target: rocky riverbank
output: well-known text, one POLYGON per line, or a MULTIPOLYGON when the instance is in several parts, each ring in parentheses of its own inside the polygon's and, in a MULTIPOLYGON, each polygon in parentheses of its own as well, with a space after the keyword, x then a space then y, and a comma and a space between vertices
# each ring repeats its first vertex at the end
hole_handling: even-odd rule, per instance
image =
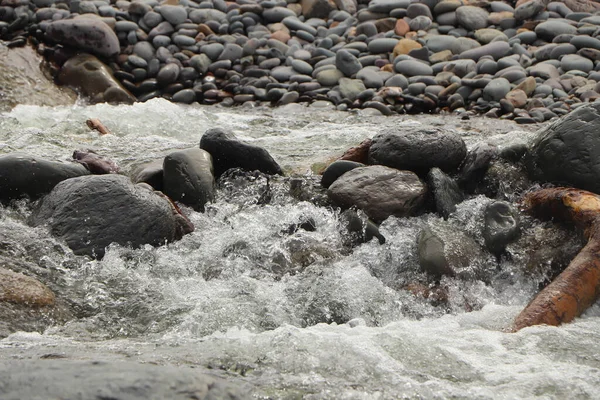
POLYGON ((77 88, 93 101, 123 102, 144 101, 160 96, 176 102, 228 105, 266 103, 282 105, 294 102, 331 101, 338 109, 367 108, 383 114, 429 112, 482 113, 489 117, 514 119, 520 123, 540 122, 560 116, 598 97, 600 41, 597 37, 600 22, 597 3, 572 0, 564 3, 535 0, 513 4, 497 1, 481 1, 335 0, 199 1, 118 1, 4 0, 0 8, 0 33, 10 46, 19 46, 31 39, 41 54, 52 61, 58 81, 77 88))

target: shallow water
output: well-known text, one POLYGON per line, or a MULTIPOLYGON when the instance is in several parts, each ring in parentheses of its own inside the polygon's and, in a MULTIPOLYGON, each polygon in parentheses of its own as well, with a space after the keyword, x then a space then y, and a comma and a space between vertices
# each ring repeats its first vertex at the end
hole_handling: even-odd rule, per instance
MULTIPOLYGON (((430 282, 419 269, 416 253, 416 236, 425 225, 460 228, 481 244, 481 212, 490 200, 480 195, 463 203, 447 223, 432 213, 416 218, 390 218, 379 228, 388 241, 382 246, 375 239, 350 250, 338 211, 291 197, 285 178, 273 186, 273 198, 268 205, 257 204, 265 180, 259 176, 252 182, 221 188, 217 199, 203 214, 184 208, 197 230, 180 241, 158 248, 129 249, 112 245, 101 262, 74 256, 64 244, 49 237, 44 228, 31 228, 24 222, 30 212, 27 204, 4 209, 0 221, 1 252, 37 264, 44 272, 51 288, 74 308, 76 316, 66 323, 57 323, 42 334, 18 332, 0 341, 0 360, 54 358, 119 361, 124 360, 198 367, 240 383, 254 398, 344 398, 349 399, 444 398, 598 398, 600 394, 600 309, 597 305, 573 323, 560 327, 532 327, 515 334, 506 332, 513 319, 536 292, 545 274, 526 272, 521 262, 529 249, 519 242, 510 248, 513 258, 498 261, 486 253, 472 262, 487 271, 485 281, 446 278, 441 282, 448 299, 441 304, 412 294, 406 289, 410 284, 430 282), (288 232, 289 227, 310 217, 317 230, 288 232)), ((314 163, 323 163, 385 128, 412 129, 431 126, 461 135, 470 147, 483 139, 497 144, 526 139, 534 129, 519 127, 510 122, 475 118, 466 122, 451 116, 372 116, 292 105, 277 109, 259 109, 179 106, 159 99, 131 106, 100 105, 51 108, 20 106, 0 117, 0 152, 20 151, 47 158, 67 159, 76 148, 90 148, 116 160, 126 173, 175 149, 197 146, 203 131, 214 126, 229 129, 242 139, 264 146, 289 174, 309 174, 314 163), (86 128, 86 118, 99 118, 114 134, 100 136, 86 128)))

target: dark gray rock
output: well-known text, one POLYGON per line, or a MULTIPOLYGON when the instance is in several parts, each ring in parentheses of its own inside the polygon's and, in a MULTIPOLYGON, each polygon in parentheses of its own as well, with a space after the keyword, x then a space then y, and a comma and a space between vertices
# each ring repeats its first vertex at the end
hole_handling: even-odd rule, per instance
POLYGON ((236 138, 234 134, 219 128, 213 128, 206 131, 202 137, 200 143, 200 148, 210 153, 213 158, 214 174, 217 179, 224 172, 229 169, 238 167, 250 171, 257 170, 267 174, 283 174, 282 169, 264 148, 243 142, 236 138))
POLYGON ((520 230, 520 220, 518 210, 509 203, 502 201, 496 201, 487 205, 484 212, 484 221, 483 236, 485 245, 489 251, 495 254, 501 253, 507 245, 518 238, 520 230))
POLYGON ((597 133, 600 128, 600 103, 591 103, 591 104, 579 107, 566 116, 539 131, 536 137, 530 145, 530 151, 525 157, 529 173, 533 179, 564 184, 600 194, 600 162, 600 138, 597 133))
POLYGON ((369 42, 368 47, 369 52, 372 54, 387 53, 392 52, 398 41, 397 39, 389 38, 379 38, 373 40, 369 42))
POLYGON ((515 9, 514 16, 516 20, 520 21, 530 19, 545 9, 545 3, 541 0, 532 0, 534 1, 529 1, 521 5, 515 9))
POLYGON ((409 170, 421 174, 426 174, 430 168, 437 167, 445 171, 455 170, 465 158, 467 152, 465 143, 459 136, 437 130, 421 130, 417 131, 404 133, 396 131, 391 131, 378 134, 373 138, 369 153, 369 163, 383 165, 401 170, 409 170))
POLYGON ((164 159, 160 159, 143 165, 139 167, 132 173, 131 178, 134 183, 146 183, 153 187, 155 190, 162 191, 163 187, 163 165, 164 159))
POLYGON ((563 71, 567 72, 573 70, 577 70, 585 72, 590 72, 594 68, 594 64, 592 60, 583 57, 575 54, 570 54, 562 57, 561 62, 561 67, 563 71))
POLYGON ((0 383, 3 399, 9 400, 24 399, 102 399, 136 400, 157 399, 187 400, 192 398, 200 400, 217 399, 246 399, 250 397, 234 385, 218 378, 191 368, 184 367, 164 366, 132 362, 110 361, 34 360, 8 360, 0 363, 0 383))
POLYGON ((34 226, 47 224, 52 234, 65 241, 75 254, 98 258, 102 258, 108 245, 115 243, 125 246, 138 247, 147 244, 158 246, 179 239, 185 234, 193 231, 193 227, 189 221, 179 213, 172 203, 163 195, 152 190, 149 186, 135 185, 125 176, 111 174, 109 175, 89 175, 66 180, 58 184, 42 201, 38 209, 34 211, 30 220, 34 226))
POLYGON ((424 202, 427 191, 426 185, 413 173, 409 171, 400 171, 383 166, 375 166, 361 167, 350 170, 338 178, 328 189, 327 193, 330 199, 339 206, 346 208, 355 206, 364 211, 368 217, 376 221, 381 221, 391 216, 403 217, 413 215, 419 212, 424 202))
POLYGON ((499 101, 505 97, 507 93, 511 90, 511 84, 507 79, 503 78, 495 78, 490 81, 483 89, 483 96, 484 100, 491 101, 499 101))
POLYGON ((374 238, 377 238, 380 244, 385 244, 386 240, 384 236, 380 232, 378 226, 372 221, 359 215, 359 213, 352 209, 348 209, 341 213, 340 220, 343 224, 349 237, 345 238, 345 243, 353 247, 359 244, 368 242, 374 238))
POLYGON ((204 207, 206 203, 214 200, 214 188, 215 182, 213 172, 212 157, 207 151, 197 148, 192 148, 171 153, 165 157, 163 165, 163 192, 172 199, 192 207, 197 211, 204 211, 204 207))
POLYGON ((25 197, 29 197, 35 199, 50 192, 58 183, 67 179, 90 174, 90 172, 83 166, 77 163, 71 162, 67 163, 45 160, 19 153, 5 155, 0 157, 0 199, 4 201, 14 199, 25 197))
POLYGON ((344 73, 348 78, 355 74, 362 69, 362 66, 357 58, 352 54, 349 51, 341 49, 336 53, 335 62, 336 69, 344 73))
POLYGON ((73 46, 80 50, 91 52, 97 55, 105 57, 111 57, 119 53, 120 47, 118 38, 114 31, 105 23, 102 20, 89 18, 77 19, 61 20, 55 21, 48 25, 46 32, 47 37, 58 43, 69 46, 73 46))
POLYGON ((456 205, 460 203, 464 200, 464 196, 457 183, 440 169, 434 166, 429 172, 427 178, 427 184, 433 195, 435 204, 436 210, 444 219, 448 219, 449 215, 456 211, 456 205))
POLYGON ((355 168, 366 166, 359 162, 350 161, 346 160, 337 160, 330 164, 325 170, 322 175, 321 184, 323 187, 328 188, 341 176, 345 173, 355 168))

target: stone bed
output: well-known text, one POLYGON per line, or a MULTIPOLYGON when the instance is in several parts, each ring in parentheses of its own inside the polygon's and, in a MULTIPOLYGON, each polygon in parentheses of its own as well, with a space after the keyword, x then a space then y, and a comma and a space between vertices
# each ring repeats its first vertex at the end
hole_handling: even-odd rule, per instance
POLYGON ((454 112, 512 119, 520 123, 542 122, 565 114, 584 103, 594 101, 600 96, 600 52, 598 3, 588 2, 550 2, 534 0, 514 5, 499 1, 419 0, 324 0, 208 1, 174 0, 110 1, 2 0, 0 8, 0 35, 11 47, 24 45, 29 38, 53 65, 58 82, 75 87, 94 102, 131 102, 163 97, 175 102, 230 105, 257 102, 282 105, 294 102, 331 101, 338 109, 367 108, 385 115, 410 112, 454 112))

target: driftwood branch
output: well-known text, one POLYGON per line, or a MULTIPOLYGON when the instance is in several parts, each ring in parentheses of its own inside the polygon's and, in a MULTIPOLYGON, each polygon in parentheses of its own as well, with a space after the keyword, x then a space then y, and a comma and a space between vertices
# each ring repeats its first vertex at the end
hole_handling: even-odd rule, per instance
POLYGON ((573 224, 583 231, 587 244, 560 275, 549 285, 540 292, 515 319, 513 327, 515 331, 533 325, 546 324, 556 326, 564 322, 568 322, 579 316, 598 299, 600 292, 600 196, 590 192, 571 188, 552 188, 538 190, 527 195, 524 200, 525 209, 538 217, 548 219, 553 218, 557 220, 573 224))
POLYGON ((92 119, 85 120, 87 125, 90 129, 98 131, 100 135, 112 134, 100 120, 96 118, 92 118, 92 119))

